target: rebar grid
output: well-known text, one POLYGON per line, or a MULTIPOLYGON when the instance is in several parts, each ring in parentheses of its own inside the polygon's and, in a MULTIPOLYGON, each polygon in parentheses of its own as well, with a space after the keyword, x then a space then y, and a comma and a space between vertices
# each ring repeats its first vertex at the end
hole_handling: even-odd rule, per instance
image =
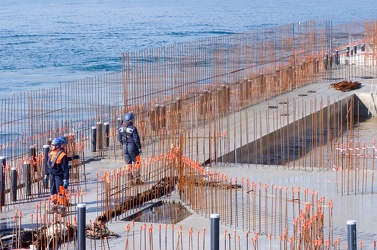
MULTIPOLYGON (((350 78, 354 66, 336 76, 337 69, 344 66, 347 60, 348 65, 353 61, 360 60, 369 54, 374 55, 375 46, 369 42, 364 45, 364 39, 352 41, 352 45, 357 47, 366 46, 367 53, 359 53, 350 58, 346 58, 345 38, 333 31, 337 28, 332 26, 331 21, 317 22, 312 21, 304 23, 285 25, 270 29, 253 31, 235 35, 210 38, 192 42, 173 45, 142 51, 128 52, 122 57, 123 72, 104 75, 59 85, 55 88, 34 90, 9 97, 1 100, 1 155, 11 158, 27 153, 29 145, 44 145, 48 139, 62 134, 79 133, 86 142, 90 135, 90 128, 100 122, 110 122, 113 126, 125 111, 131 110, 138 114, 138 122, 149 122, 148 113, 158 105, 169 105, 180 99, 196 96, 205 91, 225 85, 231 89, 229 106, 233 109, 225 112, 233 112, 319 80, 337 77, 350 78), (328 57, 334 57, 332 49, 336 42, 344 45, 336 48, 340 51, 338 65, 328 57)), ((374 36, 373 22, 367 22, 365 26, 347 35, 358 39, 361 33, 369 40, 374 36)), ((374 60, 366 60, 371 68, 365 75, 374 76, 374 60)))
MULTIPOLYGON (((279 239, 283 248, 300 246, 323 247, 337 244, 328 234, 318 236, 315 232, 323 231, 324 225, 330 232, 332 226, 330 217, 332 204, 323 204, 323 199, 312 194, 309 200, 308 191, 293 190, 290 197, 288 190, 243 180, 240 188, 237 181, 230 180, 218 173, 203 172, 202 163, 211 166, 232 163, 252 165, 264 164, 270 166, 281 165, 289 169, 311 170, 315 168, 332 169, 340 158, 334 147, 355 138, 353 131, 356 122, 352 116, 356 113, 354 98, 343 100, 317 100, 307 103, 299 98, 288 99, 271 105, 268 110, 257 109, 257 104, 319 80, 348 79, 355 75, 355 66, 351 63, 363 63, 366 67, 365 76, 375 76, 375 22, 365 22, 364 30, 354 34, 364 34, 364 39, 350 42, 348 37, 339 36, 340 41, 337 49, 340 53, 338 64, 334 60, 334 28, 329 21, 319 24, 313 21, 296 25, 288 25, 266 30, 204 40, 125 54, 122 61, 123 71, 119 74, 112 74, 61 85, 57 88, 33 91, 1 100, 1 131, 7 131, 1 138, 1 151, 9 160, 4 168, 6 188, 11 186, 10 167, 16 167, 20 183, 25 183, 24 163, 33 165, 31 194, 27 194, 23 187, 16 189, 21 199, 30 200, 39 196, 43 191, 41 187, 43 154, 39 153, 34 157, 29 155, 30 145, 39 148, 58 135, 72 136, 69 155, 79 154, 83 160, 91 157, 122 158, 116 138, 117 127, 123 114, 127 111, 134 111, 143 142, 147 149, 143 151, 146 156, 143 160, 143 177, 152 184, 162 179, 178 176, 177 189, 182 200, 205 217, 218 208, 226 224, 240 228, 243 222, 242 229, 255 233, 253 240, 254 248, 260 234, 271 235, 271 239, 279 239), (91 152, 91 127, 101 128, 105 121, 110 123, 110 133, 98 135, 96 152, 91 152), (348 55, 347 48, 351 46, 366 46, 364 53, 348 55), (288 148, 299 145, 293 155, 288 148), (309 207, 304 206, 305 202, 311 203, 309 207)), ((125 177, 125 170, 121 168, 102 176, 98 193, 99 213, 112 220, 115 208, 128 211, 145 201, 136 200, 126 204, 125 195, 134 196, 148 190, 149 186, 131 189, 125 177)), ((342 194, 349 183, 362 183, 362 192, 374 192, 374 177, 363 179, 369 172, 361 174, 352 174, 342 180, 342 194)), ((72 170, 72 195, 77 191, 82 200, 83 185, 80 179, 85 169, 85 161, 75 161, 72 170)), ((5 210, 15 205, 8 190, 6 197, 5 210)), ((39 225, 50 225, 52 220, 39 215, 39 225)), ((351 172, 354 160, 349 159, 347 167, 351 172)), ((76 220, 71 216, 69 223, 74 226, 76 220)), ((145 199, 158 198, 150 196, 145 199)))

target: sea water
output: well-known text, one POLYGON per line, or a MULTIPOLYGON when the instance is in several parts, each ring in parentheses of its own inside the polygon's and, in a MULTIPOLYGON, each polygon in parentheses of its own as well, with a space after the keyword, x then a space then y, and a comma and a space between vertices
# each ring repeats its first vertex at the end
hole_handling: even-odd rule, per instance
POLYGON ((0 0, 0 98, 8 97, 13 93, 33 89, 54 87, 59 83, 78 80, 102 74, 121 71, 121 52, 141 50, 204 38, 278 26, 284 24, 302 22, 310 20, 332 20, 334 25, 358 20, 375 19, 377 11, 377 6, 373 0, 352 1, 348 0, 310 0, 306 1, 298 0, 193 0, 189 1, 177 0, 32 0, 0 0))

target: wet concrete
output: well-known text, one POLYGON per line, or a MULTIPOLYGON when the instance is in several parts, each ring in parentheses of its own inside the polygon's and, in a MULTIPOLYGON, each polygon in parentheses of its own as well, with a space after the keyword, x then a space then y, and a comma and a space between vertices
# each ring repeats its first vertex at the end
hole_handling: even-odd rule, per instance
POLYGON ((133 215, 127 217, 122 220, 126 221, 130 221, 146 223, 167 224, 176 224, 183 220, 192 214, 183 206, 177 202, 167 202, 159 201, 145 209, 133 215))

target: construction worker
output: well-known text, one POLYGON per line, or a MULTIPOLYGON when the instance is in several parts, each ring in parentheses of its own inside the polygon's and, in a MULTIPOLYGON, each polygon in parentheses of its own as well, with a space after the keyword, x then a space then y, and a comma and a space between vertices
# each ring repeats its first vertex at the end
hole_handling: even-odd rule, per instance
MULTIPOLYGON (((63 143, 61 147, 62 147, 67 155, 68 151, 67 153, 68 147, 68 141, 66 137, 65 136, 61 136, 56 139, 58 139, 62 141, 62 143, 63 143)), ((67 156, 68 158, 68 162, 72 161, 73 160, 81 158, 78 156, 80 155, 74 155, 72 156, 67 156)), ((70 164, 68 164, 69 166, 70 169, 70 164)))
POLYGON ((127 113, 124 117, 123 121, 123 125, 119 128, 118 133, 118 139, 123 146, 124 159, 126 164, 126 169, 128 173, 128 176, 133 184, 133 177, 137 178, 136 179, 136 184, 142 184, 142 181, 140 179, 140 156, 142 153, 140 139, 137 129, 133 124, 134 119, 134 115, 131 113, 127 113), (135 164, 133 169, 132 164, 135 164))
POLYGON ((51 176, 50 177, 50 194, 52 197, 59 194, 60 186, 64 186, 65 189, 67 189, 69 184, 68 179, 69 181, 69 175, 68 158, 64 150, 63 145, 65 142, 59 138, 56 138, 52 140, 51 146, 51 150, 47 161, 47 165, 46 174, 44 178, 47 180, 47 175, 51 176))
POLYGON ((67 146, 68 142, 65 136, 61 136, 56 138, 62 141, 62 149, 63 147, 65 151, 67 149, 65 147, 67 146))

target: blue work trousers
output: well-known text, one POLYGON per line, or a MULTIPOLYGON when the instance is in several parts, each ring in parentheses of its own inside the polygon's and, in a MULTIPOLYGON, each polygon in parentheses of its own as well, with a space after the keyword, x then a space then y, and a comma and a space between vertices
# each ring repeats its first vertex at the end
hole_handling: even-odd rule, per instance
POLYGON ((124 157, 126 164, 129 164, 136 163, 136 156, 140 155, 139 154, 139 150, 137 146, 133 143, 125 143, 123 146, 124 157))
POLYGON ((63 176, 55 175, 50 174, 50 194, 53 195, 58 194, 60 189, 60 186, 63 186, 63 176))

